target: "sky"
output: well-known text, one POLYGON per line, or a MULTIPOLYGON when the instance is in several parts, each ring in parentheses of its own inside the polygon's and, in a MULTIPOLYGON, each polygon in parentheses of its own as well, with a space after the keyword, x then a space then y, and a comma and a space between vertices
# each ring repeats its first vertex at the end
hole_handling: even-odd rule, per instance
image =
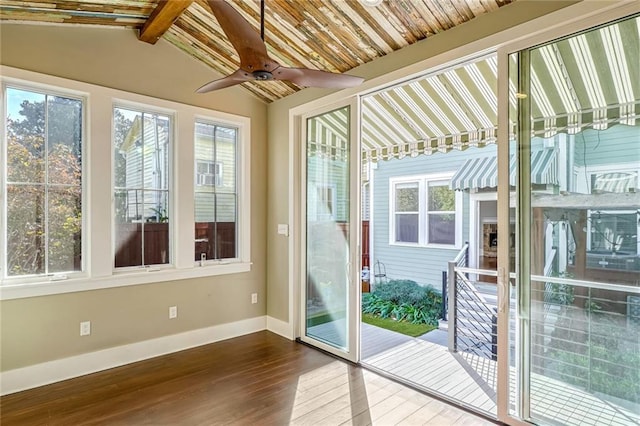
POLYGON ((38 101, 42 102, 45 98, 45 95, 39 93, 35 93, 30 91, 24 91, 19 89, 11 88, 7 88, 7 97, 6 97, 8 117, 12 119, 22 119, 23 117, 19 115, 20 108, 20 104, 25 100, 33 102, 38 101))

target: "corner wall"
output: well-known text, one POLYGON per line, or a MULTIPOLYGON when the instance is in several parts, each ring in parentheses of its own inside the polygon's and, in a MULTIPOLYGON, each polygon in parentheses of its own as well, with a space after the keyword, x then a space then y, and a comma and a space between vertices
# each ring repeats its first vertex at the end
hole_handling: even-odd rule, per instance
POLYGON ((92 27, 15 24, 3 22, 0 26, 0 64, 13 67, 249 117, 251 121, 251 271, 247 273, 157 283, 0 301, 1 360, 0 371, 4 372, 96 352, 138 344, 203 330, 210 335, 201 337, 200 342, 220 338, 209 331, 214 326, 232 323, 244 324, 248 320, 257 319, 252 324, 266 324, 266 200, 267 188, 266 105, 244 89, 232 88, 205 95, 197 95, 194 90, 204 83, 218 77, 206 67, 163 40, 152 46, 137 40, 133 30, 92 27), (79 322, 92 320, 91 336, 79 337, 79 322), (167 311, 169 305, 178 305, 179 311, 178 319, 169 321, 167 311), (259 304, 250 304, 250 293, 259 293, 259 304))

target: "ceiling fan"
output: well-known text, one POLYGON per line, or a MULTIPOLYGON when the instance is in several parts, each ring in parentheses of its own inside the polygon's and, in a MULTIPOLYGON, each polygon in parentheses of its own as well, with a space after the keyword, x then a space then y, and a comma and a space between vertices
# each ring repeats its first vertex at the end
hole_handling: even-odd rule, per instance
POLYGON ((228 76, 208 83, 198 89, 197 93, 205 93, 254 80, 262 81, 273 80, 283 80, 292 82, 300 86, 327 88, 345 88, 357 86, 362 83, 364 79, 360 77, 304 68, 291 68, 283 66, 269 57, 264 40, 264 0, 261 0, 261 34, 257 33, 251 25, 229 4, 223 0, 208 0, 209 5, 224 32, 240 57, 240 66, 238 70, 228 76))

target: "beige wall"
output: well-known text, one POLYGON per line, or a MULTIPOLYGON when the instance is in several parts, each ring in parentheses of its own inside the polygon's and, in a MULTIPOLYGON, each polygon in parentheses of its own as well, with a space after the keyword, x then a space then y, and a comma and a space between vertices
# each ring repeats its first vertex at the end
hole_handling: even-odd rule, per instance
POLYGON ((196 95, 193 90, 218 76, 163 40, 154 46, 137 41, 133 31, 83 27, 4 24, 0 26, 0 63, 10 66, 244 116, 251 117, 251 250, 252 270, 248 273, 220 276, 2 301, 0 305, 1 337, 0 370, 4 371, 52 360, 211 326, 266 315, 266 196, 267 190, 266 155, 266 105, 241 88, 232 88, 206 95, 196 95), (92 335, 79 337, 79 323, 86 320, 92 321, 92 335), (179 305, 178 320, 168 320, 169 305, 179 305), (259 293, 259 304, 250 305, 250 293, 259 293))
MULTIPOLYGON (((288 165, 289 153, 289 110, 329 94, 328 90, 308 89, 270 104, 268 108, 268 179, 270 184, 267 226, 269 236, 267 249, 268 257, 267 279, 268 297, 267 312, 269 316, 285 321, 289 321, 289 264, 287 254, 287 239, 276 235, 277 223, 289 223, 289 169, 288 165)), ((355 69, 350 73, 364 77, 368 80, 385 75, 457 48, 578 2, 574 1, 538 1, 518 1, 489 14, 481 16, 467 23, 434 36, 355 69)))

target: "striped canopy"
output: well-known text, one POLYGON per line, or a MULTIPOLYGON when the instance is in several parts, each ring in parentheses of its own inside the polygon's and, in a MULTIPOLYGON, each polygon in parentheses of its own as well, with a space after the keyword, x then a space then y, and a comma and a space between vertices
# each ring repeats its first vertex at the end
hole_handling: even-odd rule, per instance
MULTIPOLYGON (((530 93, 533 136, 550 137, 559 132, 574 134, 586 127, 605 130, 613 121, 636 126, 640 111, 640 19, 637 17, 531 50, 530 93)), ((495 55, 434 74, 362 98, 362 142, 365 160, 372 161, 408 155, 428 154, 495 143, 497 131, 497 59, 495 55)), ((516 73, 511 71, 509 99, 512 117, 516 116, 516 73)), ((513 54, 510 59, 511 70, 515 69, 517 57, 513 54)), ((515 127, 512 121, 511 135, 515 127)))
MULTIPOLYGON (((450 188, 456 190, 492 188, 497 188, 497 157, 494 155, 479 158, 469 159, 464 163, 451 179, 450 188)), ((558 185, 557 158, 553 149, 544 149, 531 152, 531 182, 534 184, 547 184, 558 185)), ((516 181, 516 156, 511 154, 510 163, 510 185, 515 187, 516 181)))
POLYGON ((625 193, 634 190, 637 186, 638 177, 637 173, 628 172, 624 173, 620 172, 615 172, 611 173, 603 173, 594 175, 593 191, 599 193, 625 193))

